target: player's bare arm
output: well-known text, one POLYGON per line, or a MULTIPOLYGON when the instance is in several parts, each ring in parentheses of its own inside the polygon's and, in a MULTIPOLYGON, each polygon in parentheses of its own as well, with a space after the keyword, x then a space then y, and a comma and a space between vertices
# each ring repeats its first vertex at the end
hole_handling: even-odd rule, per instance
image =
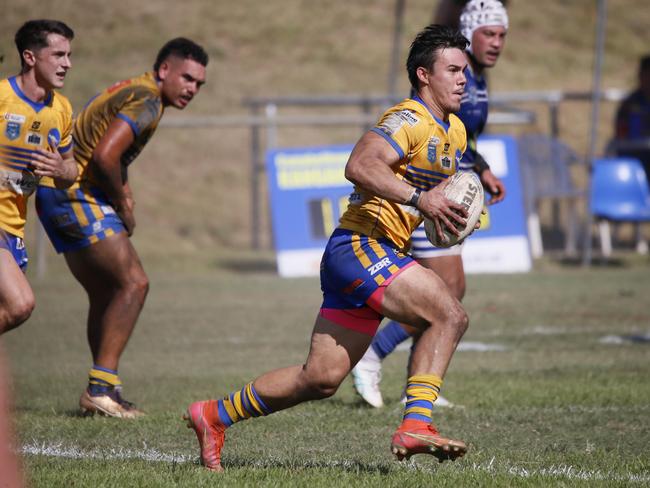
POLYGON ((500 202, 504 200, 506 194, 506 190, 505 186, 501 180, 493 174, 493 172, 488 168, 483 171, 480 175, 481 182, 486 190, 491 195, 487 205, 492 205, 500 202))
POLYGON ((123 173, 126 169, 122 167, 121 160, 122 155, 134 141, 134 134, 128 123, 116 117, 110 124, 105 134, 101 139, 93 152, 92 163, 99 176, 100 186, 110 200, 115 210, 122 220, 127 230, 128 235, 131 235, 135 226, 135 221, 133 213, 133 200, 132 195, 125 180, 123 173))
MULTIPOLYGON (((368 131, 360 140, 355 147, 346 165, 345 174, 346 178, 363 189, 382 198, 399 203, 406 203, 410 201, 415 189, 410 185, 396 177, 391 167, 399 162, 399 157, 393 148, 380 135, 368 131)), ((463 207, 445 198, 441 187, 440 191, 436 189, 421 193, 416 207, 427 217, 439 221, 457 235, 457 230, 451 222, 453 220, 464 225, 466 212, 463 207)))

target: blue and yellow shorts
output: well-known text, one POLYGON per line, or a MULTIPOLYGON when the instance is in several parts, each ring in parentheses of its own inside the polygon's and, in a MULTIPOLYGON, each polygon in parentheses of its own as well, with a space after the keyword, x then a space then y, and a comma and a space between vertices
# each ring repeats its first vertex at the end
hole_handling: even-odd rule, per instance
POLYGON ((0 248, 5 249, 11 253, 15 261, 22 271, 25 272, 28 264, 28 256, 24 242, 22 238, 9 233, 0 228, 0 248))
POLYGON ((409 267, 416 264, 412 258, 398 250, 392 242, 387 239, 379 239, 371 238, 359 233, 343 229, 336 229, 328 241, 321 263, 321 286, 324 297, 320 312, 321 316, 344 327, 372 336, 376 331, 382 319, 381 306, 385 289, 397 275, 409 267))
POLYGON ((39 186, 36 193, 36 207, 40 220, 57 252, 63 253, 87 247, 112 235, 125 231, 123 223, 110 204, 108 199, 98 187, 87 187, 67 189, 61 189, 39 186))

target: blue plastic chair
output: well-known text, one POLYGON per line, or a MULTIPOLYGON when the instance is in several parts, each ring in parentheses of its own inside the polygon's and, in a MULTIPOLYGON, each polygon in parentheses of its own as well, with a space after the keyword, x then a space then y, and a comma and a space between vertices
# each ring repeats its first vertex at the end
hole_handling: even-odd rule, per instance
POLYGON ((598 219, 598 226, 601 249, 603 257, 611 256, 612 249, 611 237, 608 220, 622 222, 636 222, 637 250, 640 244, 648 245, 641 237, 639 223, 645 221, 650 221, 650 190, 646 174, 640 161, 634 158, 620 157, 599 159, 594 161, 592 169, 590 208, 592 215, 598 219))
POLYGON ((635 158, 605 158, 595 160, 593 164, 591 186, 590 208, 593 215, 599 218, 615 221, 630 221, 635 222, 650 221, 650 190, 645 172, 641 163, 635 158))

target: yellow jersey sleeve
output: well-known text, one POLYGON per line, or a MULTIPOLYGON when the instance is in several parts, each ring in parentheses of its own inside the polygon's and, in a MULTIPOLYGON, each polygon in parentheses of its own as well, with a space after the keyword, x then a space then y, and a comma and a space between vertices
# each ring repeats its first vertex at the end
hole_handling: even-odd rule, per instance
POLYGON ((418 107, 413 104, 407 106, 403 103, 387 110, 372 131, 384 138, 396 151, 400 160, 405 157, 418 151, 426 140, 429 129, 429 121, 425 114, 422 114, 418 107))

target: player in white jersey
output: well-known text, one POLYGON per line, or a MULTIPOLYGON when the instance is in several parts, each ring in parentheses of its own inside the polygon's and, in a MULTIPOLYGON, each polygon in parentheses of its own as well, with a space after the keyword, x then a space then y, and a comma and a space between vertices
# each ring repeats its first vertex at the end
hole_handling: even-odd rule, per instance
MULTIPOLYGON (((499 203, 505 196, 505 185, 493 174, 484 158, 477 152, 477 138, 484 130, 488 114, 488 95, 485 70, 495 65, 504 45, 508 24, 507 12, 499 0, 471 0, 464 5, 459 17, 461 33, 471 42, 466 51, 468 63, 465 73, 467 80, 460 110, 456 113, 466 126, 468 145, 458 168, 463 171, 476 171, 491 198, 488 204, 499 203)), ((391 321, 378 332, 366 354, 352 372, 356 390, 366 402, 375 407, 383 407, 383 400, 379 386, 381 375, 381 361, 396 348, 398 344, 413 336, 417 340, 418 330, 410 326, 391 321)), ((463 244, 443 249, 434 247, 426 237, 424 229, 422 225, 413 232, 411 253, 419 263, 436 272, 445 282, 457 299, 462 300, 465 293, 465 276, 461 255, 463 244)), ((439 395, 436 406, 448 406, 452 405, 443 397, 439 395)), ((457 8, 460 2, 444 2, 457 8)), ((454 19, 445 18, 450 24, 454 19)), ((438 15, 446 13, 438 11, 438 15)))
POLYGON ((70 67, 70 43, 75 33, 62 22, 51 20, 33 20, 25 23, 16 33, 15 41, 21 60, 20 74, 0 81, 0 334, 14 328, 28 319, 35 305, 34 295, 24 275, 27 262, 27 256, 23 240, 28 198, 41 178, 48 178, 58 187, 70 186, 77 175, 77 167, 72 156, 72 109, 67 99, 53 90, 63 87, 65 77, 70 67))

